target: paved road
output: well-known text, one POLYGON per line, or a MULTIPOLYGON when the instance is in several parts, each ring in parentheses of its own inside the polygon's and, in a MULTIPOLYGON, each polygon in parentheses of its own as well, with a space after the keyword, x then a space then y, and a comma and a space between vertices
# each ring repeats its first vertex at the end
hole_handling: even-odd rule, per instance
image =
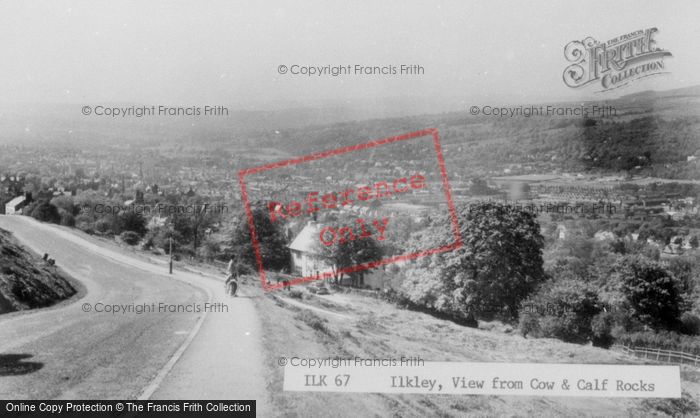
POLYGON ((39 223, 27 217, 0 215, 0 227, 9 230, 26 246, 41 254, 48 252, 63 269, 87 286, 87 294, 81 299, 59 307, 0 316, 0 395, 0 399, 36 399, 40 398, 87 399, 120 398, 185 399, 257 399, 259 410, 263 416, 267 403, 260 339, 261 331, 252 301, 246 297, 230 298, 224 295, 221 281, 195 274, 176 271, 174 275, 168 275, 163 266, 138 259, 80 233, 61 227, 39 223), (96 313, 96 303, 134 305, 165 304, 200 309, 200 312, 123 314, 96 313), (83 304, 91 304, 92 312, 83 312, 83 304))

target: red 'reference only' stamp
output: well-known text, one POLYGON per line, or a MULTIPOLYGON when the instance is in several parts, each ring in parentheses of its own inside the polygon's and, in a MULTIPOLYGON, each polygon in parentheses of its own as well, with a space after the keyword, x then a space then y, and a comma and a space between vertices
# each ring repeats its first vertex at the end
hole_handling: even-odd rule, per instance
POLYGON ((267 291, 312 281, 341 277, 378 268, 456 249, 462 246, 457 218, 437 129, 432 128, 321 152, 241 170, 238 175, 253 248, 262 286, 267 291), (448 215, 454 239, 452 243, 432 248, 402 250, 401 245, 416 223, 424 222, 439 213, 448 215), (257 231, 253 204, 258 208, 257 216, 263 216, 266 228, 278 228, 288 242, 290 260, 288 270, 279 273, 265 263, 271 256, 265 245, 263 231, 257 231), (383 245, 382 251, 373 250, 378 246, 362 246, 363 240, 383 245), (378 252, 373 258, 363 252, 378 252), (346 255, 336 249, 343 245, 346 255), (276 284, 269 280, 277 274, 276 284), (283 273, 285 278, 281 284, 279 278, 283 273))

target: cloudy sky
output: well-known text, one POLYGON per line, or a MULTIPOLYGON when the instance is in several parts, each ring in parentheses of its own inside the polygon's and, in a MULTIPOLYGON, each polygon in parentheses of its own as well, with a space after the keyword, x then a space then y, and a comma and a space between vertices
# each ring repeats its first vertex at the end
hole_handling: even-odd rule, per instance
POLYGON ((666 89, 700 84, 699 24, 700 2, 690 0, 669 2, 645 1, 437 1, 433 0, 277 1, 128 1, 0 0, 0 102, 124 102, 186 104, 211 103, 256 110, 286 104, 291 106, 392 97, 424 98, 449 103, 484 101, 521 102, 595 97, 592 89, 569 89, 561 80, 566 63, 562 50, 568 42, 590 36, 602 41, 637 30, 658 27, 657 45, 674 54, 666 63, 670 74, 648 78, 608 94, 615 96, 648 89, 666 89), (311 77, 278 74, 278 65, 385 65, 418 64, 425 68, 424 76, 367 76, 311 77))

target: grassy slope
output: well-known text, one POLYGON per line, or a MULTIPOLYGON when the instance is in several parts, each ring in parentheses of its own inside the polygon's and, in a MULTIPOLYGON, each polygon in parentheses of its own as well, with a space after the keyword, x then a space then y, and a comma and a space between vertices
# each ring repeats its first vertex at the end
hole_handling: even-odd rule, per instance
POLYGON ((8 231, 0 229, 0 314, 15 311, 49 306, 72 296, 77 292, 76 285, 61 272, 57 268, 48 266, 42 259, 21 247, 8 231))
MULTIPOLYGON (((687 401, 664 400, 498 396, 343 394, 301 392, 286 392, 282 390, 283 368, 276 365, 277 357, 309 357, 339 356, 382 357, 419 356, 427 361, 458 361, 623 364, 639 364, 643 361, 606 350, 547 339, 526 339, 513 333, 502 332, 505 327, 494 326, 494 330, 470 329, 420 313, 398 309, 388 303, 352 294, 339 294, 328 296, 305 295, 303 302, 316 308, 313 312, 285 302, 284 292, 258 296, 257 301, 265 329, 264 344, 268 351, 269 388, 280 416, 457 416, 582 416, 637 416, 680 412, 687 401), (324 314, 323 310, 336 312, 345 316, 324 314)), ((700 372, 684 367, 682 372, 684 396, 700 399, 700 372)))

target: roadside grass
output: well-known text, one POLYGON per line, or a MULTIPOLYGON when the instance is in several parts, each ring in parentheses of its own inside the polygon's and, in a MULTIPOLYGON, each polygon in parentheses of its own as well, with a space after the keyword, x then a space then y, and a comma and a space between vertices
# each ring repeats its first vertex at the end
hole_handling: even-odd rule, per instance
POLYGON ((333 312, 350 314, 350 319, 309 310, 287 303, 272 291, 256 300, 265 332, 263 344, 267 352, 268 387, 279 416, 487 416, 582 416, 693 415, 698 413, 697 404, 700 395, 699 374, 685 367, 682 374, 684 398, 676 400, 665 399, 599 398, 451 395, 323 393, 319 392, 286 392, 282 391, 283 369, 277 363, 278 357, 329 357, 394 358, 418 356, 426 361, 460 361, 491 362, 613 364, 645 364, 642 359, 629 358, 613 351, 567 343, 552 339, 527 339, 512 331, 509 326, 495 323, 479 324, 490 330, 468 328, 418 312, 400 309, 384 301, 350 293, 319 296, 303 292, 301 302, 333 312))

